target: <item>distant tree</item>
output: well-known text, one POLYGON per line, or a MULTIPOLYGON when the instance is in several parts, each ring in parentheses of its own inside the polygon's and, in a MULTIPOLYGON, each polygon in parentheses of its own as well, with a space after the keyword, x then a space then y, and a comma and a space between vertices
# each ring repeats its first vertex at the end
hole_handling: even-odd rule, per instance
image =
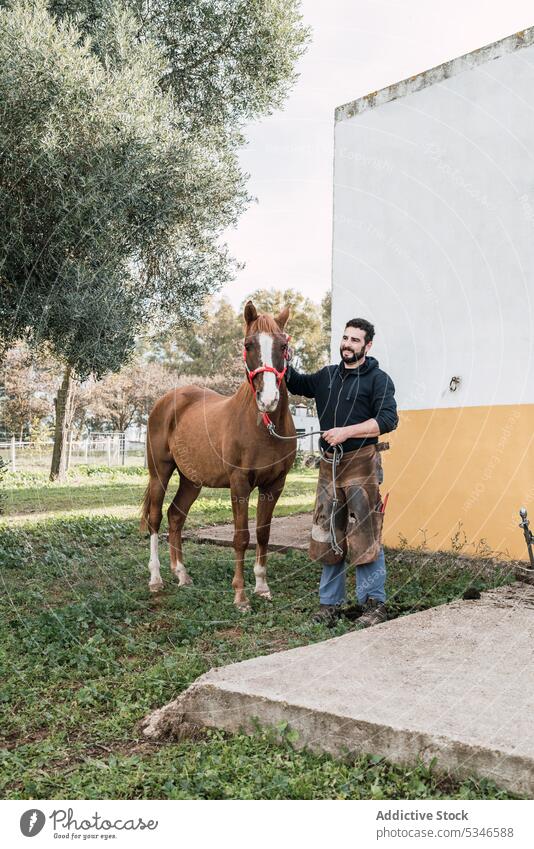
POLYGON ((224 373, 216 373, 207 377, 193 375, 189 378, 185 377, 180 379, 180 385, 193 384, 207 388, 217 392, 223 395, 229 396, 235 393, 244 380, 245 376, 242 357, 240 356, 235 359, 234 366, 224 373))
POLYGON ((223 374, 233 369, 236 358, 241 352, 243 336, 243 318, 233 309, 227 298, 209 298, 202 308, 202 319, 185 327, 177 327, 174 332, 167 331, 145 340, 144 346, 146 359, 157 361, 176 371, 181 375, 193 375, 205 377, 216 374, 223 374))
POLYGON ((119 372, 110 374, 100 381, 90 381, 85 387, 85 393, 83 401, 85 423, 92 429, 105 431, 110 430, 123 432, 132 424, 142 425, 146 423, 150 411, 158 398, 177 385, 177 376, 168 370, 154 363, 146 363, 137 361, 122 368, 119 372))
POLYGON ((187 320, 197 317, 204 296, 231 278, 234 266, 219 235, 236 221, 248 200, 236 154, 240 141, 239 120, 266 113, 279 104, 294 76, 293 66, 306 38, 295 3, 277 1, 225 3, 215 0, 123 3, 67 0, 50 5, 53 13, 64 19, 60 27, 43 0, 15 0, 0 10, 0 335, 4 346, 25 335, 33 342, 48 340, 66 365, 56 403, 55 449, 50 477, 61 477, 65 469, 64 450, 73 415, 73 379, 118 370, 133 350, 137 331, 151 316, 187 320))
POLYGON ((322 298, 320 307, 321 309, 322 344, 328 360, 330 353, 331 331, 331 319, 332 299, 331 290, 328 290, 322 298))
POLYGON ((32 430, 41 431, 41 423, 47 419, 51 420, 53 415, 53 398, 56 392, 60 378, 60 369, 58 364, 45 350, 33 351, 24 343, 19 343, 6 352, 0 377, 0 427, 9 434, 14 434, 20 439, 25 437, 33 438, 32 430))

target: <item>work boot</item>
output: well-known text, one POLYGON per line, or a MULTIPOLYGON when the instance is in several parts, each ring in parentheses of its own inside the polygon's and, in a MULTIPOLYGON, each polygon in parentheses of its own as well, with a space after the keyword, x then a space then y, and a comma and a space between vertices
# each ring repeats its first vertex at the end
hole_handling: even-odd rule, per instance
POLYGON ((387 621, 387 612, 386 605, 374 598, 369 597, 364 606, 364 611, 361 616, 356 620, 356 628, 363 628, 378 624, 387 621))
POLYGON ((311 620, 314 624, 323 624, 332 627, 340 616, 341 615, 340 606, 336 605, 320 604, 319 610, 312 615, 311 620))
POLYGON ((365 606, 357 603, 344 607, 341 612, 343 616, 350 621, 356 621, 365 611, 365 606))

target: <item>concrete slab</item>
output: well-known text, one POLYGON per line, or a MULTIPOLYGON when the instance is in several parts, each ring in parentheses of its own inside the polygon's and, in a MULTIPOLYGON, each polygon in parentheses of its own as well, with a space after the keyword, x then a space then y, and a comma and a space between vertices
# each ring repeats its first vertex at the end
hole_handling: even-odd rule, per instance
POLYGON ((212 726, 232 731, 253 730, 256 717, 262 725, 275 726, 283 720, 299 733, 296 746, 336 755, 371 753, 402 763, 413 763, 420 755, 426 762, 436 756, 439 768, 460 775, 484 775, 509 790, 533 798, 534 791, 534 587, 519 583, 485 592, 480 600, 455 602, 312 645, 257 658, 213 670, 202 676, 177 700, 148 716, 143 723, 144 735, 153 739, 180 737, 194 726, 212 726))
MULTIPOLYGON (((269 550, 279 551, 296 550, 307 551, 311 532, 312 518, 312 513, 304 513, 285 517, 278 517, 273 519, 271 523, 271 534, 269 544, 269 550)), ((218 544, 224 546, 232 546, 233 542, 234 528, 233 524, 223 524, 183 532, 183 538, 198 542, 218 544)), ((256 521, 250 520, 249 527, 251 536, 248 548, 254 548, 256 544, 256 521)))

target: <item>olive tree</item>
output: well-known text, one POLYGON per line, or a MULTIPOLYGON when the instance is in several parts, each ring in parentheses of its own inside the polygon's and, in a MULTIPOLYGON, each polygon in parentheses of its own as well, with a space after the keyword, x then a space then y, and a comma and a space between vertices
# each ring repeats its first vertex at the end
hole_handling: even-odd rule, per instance
POLYGON ((198 319, 205 296, 232 278, 234 266, 220 237, 235 222, 249 199, 235 153, 240 142, 239 120, 264 112, 278 104, 292 78, 292 65, 306 38, 293 3, 264 2, 247 4, 210 2, 166 3, 66 2, 47 5, 45 0, 16 0, 0 9, 0 337, 4 347, 23 337, 36 344, 46 340, 66 366, 56 401, 56 444, 51 477, 64 472, 64 447, 70 424, 73 378, 117 370, 132 352, 139 329, 154 317, 158 322, 198 319), (209 26, 197 34, 197 22, 205 19, 209 26), (223 11, 232 6, 230 30, 223 11), (268 69, 278 56, 277 68, 268 69))

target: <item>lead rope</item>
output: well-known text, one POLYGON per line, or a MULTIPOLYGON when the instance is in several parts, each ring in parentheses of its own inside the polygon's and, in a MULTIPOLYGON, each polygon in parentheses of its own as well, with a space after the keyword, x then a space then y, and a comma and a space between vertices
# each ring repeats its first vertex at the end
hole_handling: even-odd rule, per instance
MULTIPOLYGON (((337 466, 341 462, 343 455, 343 448, 341 443, 333 447, 333 454, 332 458, 328 458, 320 445, 319 447, 320 453, 323 460, 332 465, 332 475, 333 497, 329 523, 331 547, 337 555, 343 555, 344 552, 337 542, 335 530, 335 518, 339 501, 337 497, 336 479, 337 477, 337 466)), ((269 418, 268 422, 264 422, 269 433, 280 440, 297 439, 314 435, 322 435, 325 431, 314 431, 303 434, 296 434, 295 437, 289 436, 283 436, 277 433, 273 422, 269 418)))
MULTIPOLYGON (((332 472, 333 498, 329 524, 332 550, 338 555, 344 555, 343 550, 337 542, 335 531, 335 516, 338 504, 336 484, 337 466, 343 456, 343 448, 341 444, 333 447, 333 457, 329 459, 320 446, 321 457, 327 462, 332 464, 332 472)), ((248 380, 254 396, 257 396, 253 381, 255 376, 259 373, 271 372, 275 374, 278 386, 279 386, 287 370, 287 364, 291 358, 288 350, 285 356, 286 364, 281 372, 271 366, 261 366, 253 371, 249 369, 246 358, 246 348, 243 347, 243 358, 248 380)), ((297 439, 314 435, 322 435, 324 431, 314 431, 294 436, 283 436, 277 433, 274 424, 267 413, 262 413, 262 422, 270 434, 280 440, 297 439)), ((288 343, 291 337, 287 335, 286 339, 288 343)))

